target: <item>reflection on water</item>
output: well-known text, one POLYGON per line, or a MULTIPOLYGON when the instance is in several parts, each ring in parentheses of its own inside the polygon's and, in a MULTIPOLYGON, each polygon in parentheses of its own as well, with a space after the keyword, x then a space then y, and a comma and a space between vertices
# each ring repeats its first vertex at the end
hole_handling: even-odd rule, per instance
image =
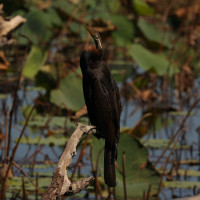
MULTIPOLYGON (((195 108, 185 123, 182 131, 183 131, 176 148, 172 151, 169 148, 156 166, 160 172, 165 171, 165 175, 163 178, 164 184, 160 193, 160 199, 170 199, 173 197, 178 197, 191 196, 198 192, 199 186, 195 186, 195 182, 198 183, 200 175, 197 174, 199 167, 200 156, 199 149, 200 136, 197 131, 200 116, 197 108, 195 108), (179 182, 187 182, 185 186, 181 186, 179 182), (167 163, 166 159, 171 152, 171 155, 167 163), (194 174, 190 174, 192 170, 194 170, 194 174), (176 187, 171 183, 177 183, 176 187)), ((27 137, 27 144, 20 144, 16 154, 15 161, 20 164, 21 162, 29 167, 24 167, 25 172, 33 174, 37 172, 51 175, 62 152, 63 148, 59 146, 53 146, 32 144, 28 144, 31 137, 35 138, 41 134, 41 129, 34 131, 28 128, 27 127, 24 137, 27 137), (43 163, 51 160, 51 164, 46 168, 40 168, 34 167, 33 162, 36 164, 43 163), (33 154, 38 151, 36 155, 33 154)), ((145 129, 147 133, 141 140, 143 144, 148 146, 149 155, 149 159, 154 165, 168 143, 158 148, 151 144, 147 145, 147 142, 153 139, 159 141, 169 139, 177 132, 184 117, 186 116, 187 110, 184 112, 177 114, 173 112, 161 113, 155 118, 151 117, 150 123, 152 123, 150 127, 146 118, 144 123, 147 128, 145 129)), ((121 127, 135 127, 145 111, 133 102, 128 102, 124 107, 121 118, 121 127)), ((38 91, 28 91, 24 99, 24 94, 21 90, 18 94, 21 105, 18 107, 17 122, 23 121, 24 117, 21 112, 21 107, 31 103, 31 101, 37 97, 39 93, 38 91)), ((89 154, 90 149, 87 148, 85 157, 82 163, 81 174, 90 174, 91 167, 90 164, 89 154)), ((18 137, 23 126, 18 123, 14 123, 12 130, 12 148, 15 144, 15 142, 18 137)), ((9 94, 6 99, 6 105, 2 103, 2 106, 8 106, 12 105, 12 99, 9 94)), ((76 156, 72 163, 76 163, 78 157, 76 156)), ((44 135, 48 134, 48 130, 45 130, 44 135)), ((3 113, 1 117, 4 117, 3 113)))

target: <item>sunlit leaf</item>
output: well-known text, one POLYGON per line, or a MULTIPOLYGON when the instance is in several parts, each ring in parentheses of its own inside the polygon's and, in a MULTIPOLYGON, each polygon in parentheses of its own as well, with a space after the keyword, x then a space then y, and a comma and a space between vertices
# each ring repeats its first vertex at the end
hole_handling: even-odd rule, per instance
POLYGON ((47 53, 43 50, 40 48, 36 46, 33 46, 31 49, 31 50, 27 57, 24 67, 23 71, 23 75, 28 78, 32 78, 34 77, 45 62, 47 57, 47 53))
POLYGON ((82 81, 80 77, 75 73, 70 73, 68 76, 60 81, 60 84, 58 89, 51 91, 51 96, 50 101, 58 106, 62 107, 63 108, 67 108, 74 111, 80 110, 84 105, 85 104, 83 96, 82 83, 82 81))
MULTIPOLYGON (((149 140, 142 139, 141 141, 145 147, 152 148, 158 148, 158 149, 167 147, 168 144, 170 140, 166 139, 147 139, 149 140)), ((190 147, 191 146, 185 145, 176 144, 174 148, 177 149, 189 149, 190 147)), ((169 148, 173 148, 174 143, 172 143, 169 147, 169 148)))
POLYGON ((153 53, 146 49, 142 46, 138 44, 134 44, 132 45, 131 45, 128 53, 136 62, 143 70, 153 70, 159 75, 172 75, 176 72, 178 71, 173 64, 168 61, 164 55, 160 54, 160 55, 153 53))
MULTIPOLYGON (((11 190, 21 190, 22 188, 22 181, 21 177, 19 177, 15 176, 15 177, 12 178, 14 179, 8 180, 9 185, 8 189, 11 190)), ((46 189, 51 181, 52 177, 44 177, 40 178, 40 180, 38 184, 40 184, 37 186, 41 189, 46 189)), ((28 178, 25 177, 26 189, 30 191, 30 190, 35 191, 35 186, 32 185, 28 179, 28 178)))
POLYGON ((188 165, 186 164, 191 165, 200 165, 200 161, 198 160, 192 159, 188 159, 186 160, 180 160, 179 163, 184 165, 188 165))
POLYGON ((50 7, 51 8, 48 8, 46 12, 47 12, 47 17, 48 15, 49 21, 50 21, 52 25, 60 26, 64 24, 63 23, 60 17, 57 13, 54 8, 50 7))
MULTIPOLYGON (((188 115, 188 113, 187 111, 173 111, 169 112, 170 115, 177 116, 184 116, 188 115)), ((193 112, 189 114, 191 116, 195 116, 196 114, 193 112)))
MULTIPOLYGON (((70 16, 71 16, 73 12, 74 12, 77 7, 78 6, 74 4, 70 1, 62 0, 57 0, 52 2, 52 6, 56 8, 57 9, 63 10, 61 11, 65 13, 70 16)), ((78 17, 80 13, 78 12, 77 11, 76 15, 72 16, 75 18, 79 18, 78 17)))
POLYGON ((176 169, 170 170, 172 169, 168 170, 163 170, 159 169, 157 170, 161 173, 168 173, 173 176, 184 176, 186 175, 192 177, 190 176, 196 177, 200 177, 200 171, 196 170, 184 169, 176 169))
POLYGON ((122 82, 124 81, 133 74, 134 70, 133 66, 127 63, 119 64, 121 63, 111 63, 110 62, 109 67, 114 78, 116 82, 122 82))
MULTIPOLYGON (((126 182, 128 198, 131 199, 136 199, 136 197, 142 197, 144 192, 148 192, 147 191, 151 183, 152 188, 151 189, 151 194, 156 193, 160 181, 160 177, 158 173, 153 169, 152 165, 148 160, 148 151, 139 141, 135 139, 131 136, 125 134, 121 134, 119 143, 118 148, 118 157, 117 162, 121 170, 122 168, 122 153, 125 152, 126 154, 125 167, 126 165, 126 182)), ((117 178, 116 195, 117 199, 123 199, 124 197, 123 179, 121 174, 116 169, 117 178)), ((93 139, 95 140, 92 142, 93 152, 93 158, 95 163, 98 156, 99 151, 103 148, 104 144, 104 140, 93 139)), ((103 173, 104 163, 103 158, 104 150, 100 155, 99 164, 98 168, 103 177, 103 173)))
MULTIPOLYGON (((21 31, 20 32, 25 35, 35 44, 40 44, 41 41, 48 41, 52 33, 49 28, 51 27, 52 23, 49 18, 48 14, 41 10, 40 10, 35 9, 35 8, 28 12, 29 13, 25 16, 27 20, 27 21, 22 27, 21 31)), ((25 39, 21 37, 20 40, 20 41, 22 44, 27 43, 27 39, 25 39)))
POLYGON ((88 34, 88 33, 84 27, 85 26, 80 26, 80 24, 76 22, 71 22, 73 23, 70 23, 69 27, 71 31, 79 35, 80 35, 81 39, 85 39, 87 34, 88 34))
POLYGON ((112 13, 116 13, 118 11, 120 11, 118 10, 122 7, 121 6, 120 0, 110 0, 108 1, 106 0, 106 4, 107 4, 109 8, 112 13))
MULTIPOLYGON (((34 169, 48 169, 49 167, 50 171, 54 166, 55 168, 57 164, 53 164, 50 160, 50 163, 48 164, 44 163, 38 164, 34 164, 34 169)), ((25 168, 30 168, 30 164, 23 164, 22 167, 25 168)))
MULTIPOLYGON (((70 119, 64 116, 44 116, 37 114, 36 110, 34 110, 30 120, 29 119, 28 125, 34 127, 42 128, 43 127, 48 123, 48 127, 51 128, 65 128, 67 126, 69 128, 74 128, 76 127, 76 123, 72 122, 71 121, 70 119)), ((26 106, 28 107, 23 107, 23 113, 26 117, 28 115, 31 109, 31 106, 26 106)), ((21 122, 21 124, 24 124, 24 122, 21 122)))
POLYGON ((28 144, 43 145, 48 145, 52 146, 53 145, 64 146, 66 143, 68 139, 66 138, 67 137, 61 136, 55 135, 57 136, 51 136, 44 138, 36 137, 32 138, 34 137, 22 137, 21 141, 19 142, 23 144, 28 144))
POLYGON ((196 181, 163 181, 163 185, 164 187, 177 188, 194 189, 192 188, 200 189, 200 182, 196 181))
POLYGON ((137 14, 146 16, 151 15, 154 13, 154 9, 149 6, 148 5, 145 1, 141 0, 132 0, 132 2, 134 9, 137 13, 137 14))
POLYGON ((8 96, 9 95, 0 93, 0 99, 6 99, 8 96))
MULTIPOLYGON (((32 107, 33 106, 27 105, 29 106, 23 106, 21 109, 22 112, 25 118, 27 118, 31 111, 32 107)), ((35 117, 38 113, 37 113, 36 109, 34 109, 31 115, 31 118, 35 117)))
POLYGON ((29 86, 28 88, 27 86, 27 91, 34 91, 42 93, 46 92, 44 91, 46 90, 42 87, 29 86))
POLYGON ((133 42, 134 34, 134 28, 133 23, 124 16, 122 15, 114 15, 111 17, 111 21, 117 28, 117 30, 113 31, 112 35, 115 40, 115 41, 118 45, 123 47, 124 46, 133 42))
POLYGON ((168 32, 159 30, 158 28, 151 23, 148 22, 142 19, 139 19, 138 22, 138 26, 142 32, 145 37, 149 40, 157 43, 164 46, 165 47, 171 48, 172 46, 170 39, 170 36, 168 32))

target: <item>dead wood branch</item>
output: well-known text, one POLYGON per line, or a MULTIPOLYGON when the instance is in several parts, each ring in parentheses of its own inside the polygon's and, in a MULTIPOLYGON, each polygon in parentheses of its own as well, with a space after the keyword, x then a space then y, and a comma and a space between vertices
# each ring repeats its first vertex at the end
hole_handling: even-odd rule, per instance
MULTIPOLYGON (((26 22, 26 19, 18 15, 19 16, 16 16, 7 20, 5 19, 1 16, 0 17, 0 47, 6 44, 10 44, 14 41, 11 37, 11 40, 8 36, 20 26, 26 22)), ((0 14, 3 13, 3 6, 4 5, 0 4, 0 14)))
POLYGON ((93 126, 85 126, 80 123, 78 123, 78 125, 76 129, 70 138, 66 146, 62 155, 61 156, 56 169, 54 172, 53 176, 52 181, 46 192, 42 197, 42 200, 56 200, 56 198, 61 196, 63 195, 70 196, 75 194, 86 188, 90 183, 94 181, 94 177, 82 178, 84 179, 71 181, 68 177, 68 168, 72 161, 73 156, 76 155, 76 148, 81 137, 84 133, 90 134, 91 133, 96 133, 96 128, 93 126))
POLYGON ((26 22, 26 19, 20 16, 16 16, 12 18, 9 20, 4 20, 2 16, 0 16, 0 37, 5 36, 11 33, 12 32, 21 25, 26 22))

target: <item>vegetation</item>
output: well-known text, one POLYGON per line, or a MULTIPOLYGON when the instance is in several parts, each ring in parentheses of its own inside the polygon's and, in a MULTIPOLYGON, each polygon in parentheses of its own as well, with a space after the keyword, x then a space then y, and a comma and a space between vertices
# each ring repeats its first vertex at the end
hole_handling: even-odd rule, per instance
MULTIPOLYGON (((1 118, 0 129, 1 169, 0 173, 1 189, 1 199, 40 199, 40 194, 46 190, 51 180, 53 171, 65 144, 76 127, 77 123, 89 124, 84 107, 85 103, 83 98, 81 74, 79 63, 80 54, 85 46, 92 41, 84 27, 85 23, 100 33, 103 41, 104 58, 116 81, 119 85, 123 108, 121 119, 121 133, 117 165, 117 185, 113 192, 109 190, 103 182, 103 159, 101 151, 104 142, 90 136, 76 172, 76 178, 90 176, 97 168, 98 180, 100 190, 96 190, 94 184, 76 196, 82 199, 99 197, 102 199, 112 193, 116 199, 125 199, 126 194, 129 199, 169 199, 191 195, 200 189, 197 179, 200 159, 198 118, 199 100, 199 90, 200 20, 200 6, 198 0, 189 1, 183 0, 172 1, 142 0, 37 0, 11 0, 4 2, 3 13, 1 9, 0 28, 0 113, 1 118), (24 18, 23 25, 3 35, 1 22, 8 23, 7 17, 14 19, 18 14, 24 18), (7 174, 8 180, 4 178, 7 167, 11 167, 7 174), (122 169, 125 162, 125 175, 122 169)), ((70 167, 72 172, 76 162, 70 167)), ((79 148, 85 143, 83 139, 79 148)))

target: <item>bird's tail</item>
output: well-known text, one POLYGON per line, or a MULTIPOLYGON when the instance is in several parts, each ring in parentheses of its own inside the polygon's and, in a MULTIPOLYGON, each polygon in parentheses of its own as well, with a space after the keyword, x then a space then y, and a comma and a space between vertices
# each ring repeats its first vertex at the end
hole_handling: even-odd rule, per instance
POLYGON ((108 187, 112 187, 116 186, 116 181, 115 164, 115 148, 113 149, 106 146, 108 145, 105 145, 104 160, 104 177, 105 183, 106 183, 108 187))

